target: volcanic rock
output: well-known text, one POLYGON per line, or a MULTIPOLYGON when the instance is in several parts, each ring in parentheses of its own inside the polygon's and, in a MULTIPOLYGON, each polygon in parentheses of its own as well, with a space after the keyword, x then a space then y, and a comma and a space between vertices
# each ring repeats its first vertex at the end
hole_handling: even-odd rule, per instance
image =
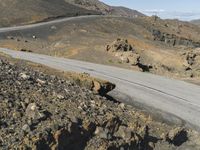
POLYGON ((115 52, 120 51, 124 52, 129 51, 134 51, 133 46, 130 44, 129 43, 127 39, 122 39, 118 38, 117 40, 108 45, 107 44, 106 50, 108 51, 115 52))
POLYGON ((165 143, 165 139, 158 140, 161 133, 164 133, 168 141, 166 144, 170 149, 174 146, 178 146, 187 143, 187 140, 182 141, 180 137, 184 137, 184 132, 188 133, 187 130, 176 130, 172 127, 165 124, 163 125, 156 121, 148 123, 148 129, 146 123, 148 117, 131 106, 129 107, 125 104, 120 104, 97 94, 97 93, 84 87, 81 87, 75 82, 66 79, 36 71, 24 63, 16 63, 12 64, 5 60, 0 60, 0 117, 0 149, 34 149, 38 150, 45 149, 56 149, 60 150, 69 149, 87 149, 91 150, 100 149, 139 149, 144 150, 149 148, 148 145, 154 145, 158 147, 165 143), (162 132, 159 131, 158 128, 162 129, 162 132))

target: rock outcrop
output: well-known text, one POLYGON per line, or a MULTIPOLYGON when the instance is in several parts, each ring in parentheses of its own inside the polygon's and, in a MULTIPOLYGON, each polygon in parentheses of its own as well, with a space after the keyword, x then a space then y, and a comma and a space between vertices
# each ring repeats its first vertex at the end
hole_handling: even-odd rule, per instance
POLYGON ((182 57, 184 61, 183 66, 184 64, 185 70, 186 72, 190 72, 190 77, 194 78, 195 77, 199 77, 200 75, 200 50, 199 48, 195 48, 197 49, 190 50, 181 54, 181 58, 182 57))
POLYGON ((166 43, 167 45, 174 46, 179 46, 181 45, 189 47, 193 47, 195 48, 200 47, 200 42, 193 41, 193 40, 181 37, 179 37, 173 34, 163 33, 159 30, 152 30, 152 34, 154 38, 155 41, 160 41, 166 43))
POLYGON ((141 71, 145 72, 149 72, 152 67, 152 66, 148 64, 148 65, 142 63, 140 59, 141 59, 139 54, 138 54, 133 46, 129 43, 127 39, 122 39, 118 38, 117 40, 106 46, 106 51, 111 52, 115 57, 119 58, 121 64, 122 63, 126 63, 131 65, 132 66, 137 66, 141 71))
POLYGON ((131 44, 130 45, 127 39, 123 39, 119 38, 117 40, 106 46, 106 50, 109 51, 113 52, 122 51, 120 52, 134 51, 134 50, 131 44))

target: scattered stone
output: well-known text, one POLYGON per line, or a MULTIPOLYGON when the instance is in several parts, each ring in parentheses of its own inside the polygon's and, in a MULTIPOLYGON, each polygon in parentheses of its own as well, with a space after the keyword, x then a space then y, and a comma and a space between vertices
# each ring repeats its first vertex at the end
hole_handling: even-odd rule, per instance
MULTIPOLYGON (((144 150, 149 148, 152 149, 165 145, 170 149, 180 144, 180 146, 190 144, 191 140, 182 141, 182 139, 176 137, 184 137, 182 131, 172 131, 173 127, 156 121, 149 121, 148 116, 138 111, 134 108, 130 106, 129 107, 122 103, 120 104, 101 96, 89 89, 81 86, 70 80, 63 79, 58 77, 45 74, 39 71, 35 71, 23 63, 10 64, 6 61, 0 59, 0 117, 0 149, 33 149, 37 150, 44 149, 107 149, 139 149, 144 150), (165 139, 161 139, 160 137, 163 132, 165 136, 165 139)), ((97 82, 96 85, 96 90, 99 90, 100 86, 97 82)))
POLYGON ((40 113, 38 106, 34 103, 32 103, 28 105, 26 109, 26 117, 27 115, 28 119, 35 120, 40 120, 46 118, 45 114, 41 112, 40 113))
POLYGON ((59 94, 58 96, 57 94, 57 98, 60 99, 64 99, 64 96, 59 94))
POLYGON ((42 85, 46 83, 46 81, 39 79, 35 80, 40 84, 42 85))
POLYGON ((20 73, 19 76, 21 78, 24 80, 27 80, 31 77, 25 73, 20 73))
POLYGON ((27 133, 29 133, 31 130, 29 125, 28 124, 24 124, 26 125, 23 125, 22 130, 27 133))
POLYGON ((23 48, 24 49, 20 49, 20 51, 25 52, 32 52, 32 50, 28 50, 23 48))
POLYGON ((53 30, 56 30, 58 28, 55 26, 51 26, 52 31, 53 30))

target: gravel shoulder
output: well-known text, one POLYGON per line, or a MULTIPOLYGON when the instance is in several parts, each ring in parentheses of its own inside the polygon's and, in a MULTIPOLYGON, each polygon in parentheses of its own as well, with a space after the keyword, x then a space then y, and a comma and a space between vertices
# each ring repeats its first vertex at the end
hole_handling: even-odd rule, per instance
MULTIPOLYGON (((100 95, 96 88, 82 84, 82 80, 72 73, 64 73, 38 65, 0 55, 0 108, 1 112, 0 117, 0 149, 35 149, 39 150, 44 149, 60 150, 69 149, 86 149, 90 150, 97 149, 130 149, 147 150, 160 149, 164 150, 185 149, 200 149, 200 144, 199 133, 183 127, 179 127, 175 125, 171 125, 153 120, 152 117, 141 111, 128 105, 110 100, 106 96, 100 95)), ((82 75, 85 79, 90 77, 87 75, 82 75)))

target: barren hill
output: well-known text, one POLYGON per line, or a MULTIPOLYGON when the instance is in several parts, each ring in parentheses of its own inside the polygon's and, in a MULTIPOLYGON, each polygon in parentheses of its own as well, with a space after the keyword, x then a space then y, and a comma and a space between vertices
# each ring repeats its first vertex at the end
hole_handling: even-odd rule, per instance
MULTIPOLYGON (((200 76, 199 65, 200 51, 199 46, 200 48, 200 28, 197 26, 189 23, 176 20, 165 20, 155 17, 144 17, 130 18, 106 16, 93 16, 89 17, 83 17, 76 19, 72 19, 67 21, 40 26, 30 29, 10 32, 5 34, 1 33, 0 40, 1 47, 4 47, 19 50, 25 50, 49 55, 58 56, 105 64, 134 69, 141 71, 147 71, 156 74, 191 80, 199 80, 200 76), (114 52, 107 52, 105 47, 109 44, 112 48, 112 42, 119 39, 127 39, 129 44, 133 47, 133 52, 114 52), (34 36, 38 37, 35 39, 32 37, 34 36)), ((118 42, 119 46, 127 44, 122 41, 118 42)))
POLYGON ((27 0, 0 0, 0 12, 1 10, 0 17, 0 26, 11 26, 21 24, 31 23, 41 21, 47 19, 65 16, 87 15, 88 14, 99 14, 99 12, 84 9, 70 4, 63 0, 27 0))
POLYGON ((75 4, 76 5, 84 8, 90 10, 98 11, 102 13, 102 14, 111 15, 121 16, 128 17, 145 16, 145 15, 135 10, 130 9, 125 7, 118 7, 110 6, 101 2, 98 0, 66 0, 68 1, 72 4, 75 4))
POLYGON ((27 0, 0 0, 0 12, 1 10, 0 17, 0 27, 3 26, 12 26, 22 24, 33 23, 51 19, 54 19, 60 17, 68 17, 80 15, 94 15, 107 14, 112 15, 129 16, 142 15, 141 13, 127 9, 114 7, 109 6, 97 0, 27 0))

